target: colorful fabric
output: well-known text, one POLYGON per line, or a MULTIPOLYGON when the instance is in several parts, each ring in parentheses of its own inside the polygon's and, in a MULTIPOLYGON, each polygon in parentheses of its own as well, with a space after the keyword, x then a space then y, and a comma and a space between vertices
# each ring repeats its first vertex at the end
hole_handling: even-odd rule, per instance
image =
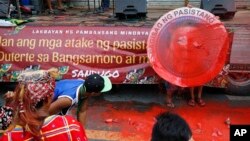
POLYGON ((50 78, 50 76, 49 76, 47 71, 41 70, 32 71, 34 70, 27 70, 29 71, 24 71, 19 75, 17 79, 19 83, 20 82, 25 82, 23 83, 32 82, 48 82, 48 81, 50 78))
POLYGON ((48 83, 38 82, 36 83, 31 83, 27 84, 27 88, 30 94, 30 97, 32 101, 33 105, 35 105, 40 101, 52 96, 54 92, 54 87, 52 83, 54 82, 48 83))
POLYGON ((50 97, 54 94, 54 90, 55 84, 54 79, 50 77, 47 71, 39 70, 37 71, 27 71, 23 72, 18 76, 18 80, 20 84, 22 84, 26 85, 26 89, 27 93, 25 94, 28 94, 32 102, 32 106, 36 106, 37 103, 50 97))
MULTIPOLYGON (((54 115, 47 118, 46 119, 43 126, 41 130, 43 141, 87 141, 87 138, 84 130, 81 124, 76 120, 70 116, 64 116, 54 115)), ((28 131, 24 135, 23 129, 19 126, 10 132, 7 132, 3 134, 2 139, 2 141, 21 141, 19 140, 26 141, 31 141, 35 139, 32 136, 28 131)))
POLYGON ((13 116, 13 109, 10 107, 6 106, 2 106, 0 109, 0 130, 4 130, 7 129, 7 128, 11 123, 13 116))

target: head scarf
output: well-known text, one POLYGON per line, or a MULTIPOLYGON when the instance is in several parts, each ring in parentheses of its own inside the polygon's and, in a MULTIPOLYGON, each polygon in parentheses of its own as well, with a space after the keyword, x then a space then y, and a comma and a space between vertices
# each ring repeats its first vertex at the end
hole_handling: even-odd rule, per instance
MULTIPOLYGON (((54 79, 51 78, 47 71, 41 70, 37 70, 39 71, 26 71, 20 74, 18 77, 19 84, 24 85, 24 89, 25 89, 24 95, 27 95, 30 99, 32 105, 34 108, 37 104, 37 103, 50 97, 53 95, 54 91, 55 84, 54 79)), ((20 103, 22 104, 22 101, 23 95, 20 95, 19 98, 20 103)))

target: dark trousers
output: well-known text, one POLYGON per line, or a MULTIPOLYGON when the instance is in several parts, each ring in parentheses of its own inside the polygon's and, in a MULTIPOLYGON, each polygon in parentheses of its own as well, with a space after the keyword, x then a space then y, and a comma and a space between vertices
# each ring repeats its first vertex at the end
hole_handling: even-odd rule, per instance
POLYGON ((109 8, 110 4, 110 1, 108 0, 102 0, 102 8, 106 9, 109 8))

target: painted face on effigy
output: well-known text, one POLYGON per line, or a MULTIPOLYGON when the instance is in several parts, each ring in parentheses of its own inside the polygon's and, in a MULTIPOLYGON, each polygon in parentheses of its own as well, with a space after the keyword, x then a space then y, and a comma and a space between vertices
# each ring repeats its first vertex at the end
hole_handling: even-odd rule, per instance
POLYGON ((197 75, 197 70, 199 70, 198 72, 204 72, 209 68, 209 64, 206 64, 210 61, 207 61, 209 54, 210 53, 206 50, 205 41, 203 35, 196 27, 190 26, 187 26, 176 29, 172 34, 171 40, 168 53, 167 53, 170 57, 168 58, 172 61, 170 69, 171 68, 175 71, 177 75, 183 75, 185 78, 185 75, 197 75))

